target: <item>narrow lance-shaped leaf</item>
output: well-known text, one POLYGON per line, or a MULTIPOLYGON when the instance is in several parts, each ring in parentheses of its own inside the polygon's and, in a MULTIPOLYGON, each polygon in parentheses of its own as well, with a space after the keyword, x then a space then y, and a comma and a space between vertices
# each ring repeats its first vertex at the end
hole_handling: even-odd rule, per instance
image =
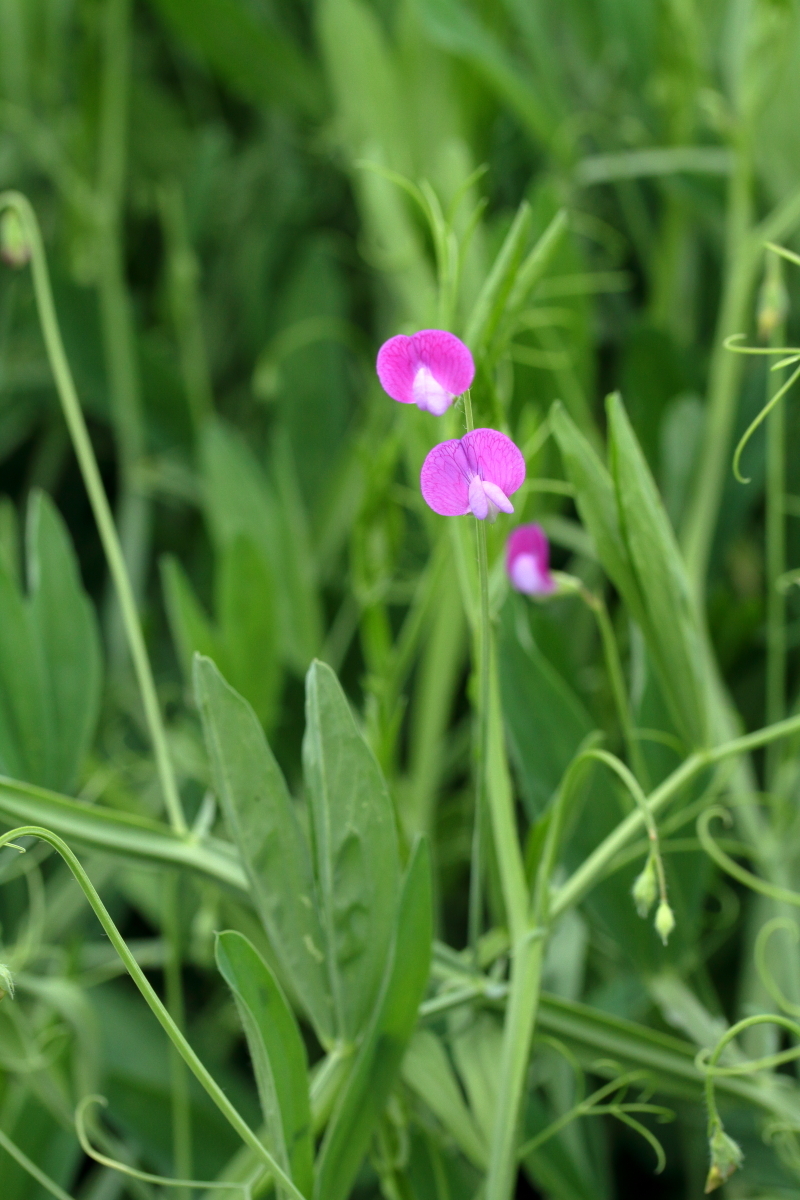
POLYGON ((198 656, 195 661, 195 688, 215 785, 231 834, 238 847, 250 881, 254 901, 281 966, 301 1000, 322 1041, 329 1041, 335 1031, 325 964, 325 939, 318 914, 310 853, 286 784, 252 708, 229 686, 211 661, 198 656))
POLYGON ((399 883, 399 864, 395 814, 379 765, 359 730, 334 672, 322 662, 313 662, 306 680, 306 730, 303 745, 304 770, 311 810, 317 878, 327 951, 330 987, 334 1000, 339 1037, 355 1041, 369 1017, 383 972, 394 919, 399 883))
POLYGON ((676 727, 693 746, 705 743, 707 728, 701 663, 703 659, 700 638, 681 554, 662 501, 619 396, 608 397, 609 451, 617 498, 620 525, 631 564, 648 617, 649 641, 676 727))
POLYGON ((594 542, 602 565, 621 594, 632 617, 641 625, 646 616, 636 579, 631 569, 626 546, 620 529, 614 485, 610 474, 587 439, 579 430, 561 404, 557 402, 551 409, 550 418, 554 435, 558 444, 567 473, 576 490, 576 504, 581 517, 594 542))
POLYGON ((238 932, 228 931, 218 935, 216 947, 217 966, 234 995, 247 1040, 272 1153, 303 1194, 310 1195, 313 1182, 313 1157, 307 1057, 304 1043, 291 1008, 271 971, 249 940, 238 932))
POLYGON ((464 338, 477 357, 491 339, 503 314, 505 303, 514 285, 518 269, 523 256, 531 221, 530 205, 523 200, 474 306, 464 338))
POLYGON ((370 1142, 374 1129, 398 1076, 403 1056, 417 1021, 417 1011, 424 994, 429 972, 432 932, 431 876, 428 842, 421 840, 416 843, 404 880, 391 947, 380 995, 352 1072, 333 1112, 318 1159, 313 1200, 346 1200, 370 1142))

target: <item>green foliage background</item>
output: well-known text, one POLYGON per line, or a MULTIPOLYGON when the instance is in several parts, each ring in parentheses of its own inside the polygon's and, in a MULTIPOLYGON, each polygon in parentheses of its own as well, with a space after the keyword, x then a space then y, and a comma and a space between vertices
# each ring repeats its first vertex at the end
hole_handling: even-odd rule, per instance
MULTIPOLYGON (((476 620, 471 521, 435 518, 418 496, 418 469, 430 445, 462 427, 391 403, 374 378, 374 354, 388 335, 434 326, 458 332, 476 353, 475 423, 505 429, 525 451, 529 475, 514 519, 540 521, 551 538, 554 563, 607 601, 636 726, 646 732, 630 752, 593 613, 573 595, 539 606, 507 591, 501 562, 507 519, 488 531, 499 687, 520 835, 532 884, 562 776, 593 731, 653 789, 693 751, 797 712, 798 602, 778 579, 800 564, 797 417, 793 395, 748 443, 737 483, 730 456, 771 386, 763 362, 724 349, 733 333, 757 343, 756 321, 782 292, 762 289, 768 240, 794 249, 800 224, 800 10, 794 0, 80 0, 0 0, 0 185, 28 195, 43 227, 59 321, 142 616, 185 812, 195 838, 170 834, 116 602, 45 354, 29 271, 0 272, 0 819, 50 827, 72 845, 148 978, 184 1014, 188 1039, 249 1124, 281 1122, 291 1177, 311 1188, 313 1140, 324 1128, 315 1199, 448 1200, 479 1195, 497 1109, 509 919, 489 833, 479 1003, 437 1010, 441 989, 475 984, 465 948, 474 797, 472 634, 476 620), (286 1033, 271 1046, 248 991, 257 977, 286 1033), (425 889, 432 860, 434 947, 428 991, 425 889), (357 1065, 343 1083, 331 1048, 358 1044, 357 1065), (276 821, 239 804, 257 779, 276 821), (292 912, 293 898, 318 889, 322 916, 292 912), (304 938, 324 944, 327 966, 303 957, 304 938), (275 1044, 289 1046, 286 1079, 275 1066, 275 1044), (413 1038, 418 988, 430 1008, 413 1038), (310 1061, 313 1084, 292 1090, 310 1061)), ((708 1166, 698 1049, 714 1047, 727 1022, 780 1008, 771 981, 798 1010, 800 974, 790 934, 776 931, 767 977, 754 956, 759 928, 793 910, 730 880, 702 850, 693 822, 710 798, 727 800, 737 815, 724 846, 776 888, 800 884, 796 743, 788 740, 713 778, 709 769, 669 808, 661 835, 676 929, 666 949, 629 897, 648 846, 635 841, 579 905, 558 916, 545 957, 542 1004, 522 1126, 529 1139, 576 1104, 578 1061, 593 1092, 606 1078, 641 1068, 676 1119, 664 1128, 643 1116, 667 1149, 667 1170, 655 1179, 653 1146, 609 1115, 576 1122, 523 1158, 517 1193, 565 1199, 700 1195, 708 1166)), ((58 858, 32 840, 25 858, 0 852, 0 956, 14 971, 17 994, 0 1002, 0 1130, 67 1194, 87 1200, 161 1194, 85 1158, 74 1133, 73 1109, 88 1092, 110 1101, 92 1136, 102 1152, 156 1174, 245 1180, 254 1163, 203 1091, 171 1064, 167 1043, 58 858)), ((797 1093, 793 1067, 719 1090, 725 1127, 746 1152, 724 1195, 753 1198, 797 1195, 797 1093)), ((583 776, 553 881, 561 885, 632 808, 627 790, 595 761, 583 776)), ((49 1193, 0 1147, 2 1200, 38 1200, 49 1193)), ((755 1025, 734 1046, 740 1061, 788 1048, 775 1026, 755 1025)), ((778 339, 792 346, 798 269, 784 262, 788 314, 778 339)))

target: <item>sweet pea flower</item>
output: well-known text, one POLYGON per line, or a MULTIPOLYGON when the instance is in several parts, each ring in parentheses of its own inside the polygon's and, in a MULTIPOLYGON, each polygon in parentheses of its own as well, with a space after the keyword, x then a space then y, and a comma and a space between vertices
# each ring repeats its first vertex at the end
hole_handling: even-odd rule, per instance
POLYGON ((531 596, 552 594, 556 589, 556 584, 549 570, 549 544, 545 533, 538 524, 532 523, 517 527, 509 536, 506 547, 506 569, 512 585, 516 590, 531 596))
POLYGON ((519 489, 525 479, 525 461, 521 452, 511 439, 496 430, 483 428, 471 431, 462 438, 445 441, 433 447, 423 463, 420 480, 422 495, 428 505, 439 515, 464 515, 470 512, 478 519, 494 521, 498 512, 513 513, 514 509, 508 497, 519 489))
POLYGON ((440 417, 456 398, 470 387, 475 373, 473 358, 467 346, 451 333, 440 330, 424 330, 410 336, 396 335, 385 342, 379 350, 376 367, 381 385, 391 398, 402 403, 415 404, 420 408, 440 417))

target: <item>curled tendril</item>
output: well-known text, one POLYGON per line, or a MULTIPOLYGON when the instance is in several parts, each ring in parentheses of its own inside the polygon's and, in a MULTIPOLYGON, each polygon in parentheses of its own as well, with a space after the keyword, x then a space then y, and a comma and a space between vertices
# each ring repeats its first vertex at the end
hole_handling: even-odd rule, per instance
MULTIPOLYGON (((800 362, 800 347, 757 347, 741 345, 741 341, 746 335, 740 333, 729 336, 724 342, 724 348, 734 353, 748 355, 778 357, 779 361, 773 364, 770 369, 775 371, 800 362)), ((752 435, 800 376, 800 366, 770 399, 750 424, 737 445, 733 459, 733 473, 738 482, 745 484, 751 480, 742 476, 739 467, 741 456, 752 435)))
POLYGON ((767 922, 760 930, 755 942, 754 955, 757 972, 765 989, 783 1012, 790 1016, 800 1019, 800 1006, 790 1001, 782 992, 767 963, 767 946, 772 934, 781 928, 791 935, 796 946, 800 939, 800 932, 795 922, 785 917, 776 917, 767 922))
POLYGON ((100 1095, 92 1094, 84 1097, 77 1106, 75 1113, 75 1126, 78 1140, 85 1154, 98 1163, 120 1173, 143 1182, 156 1184, 162 1187, 174 1187, 186 1189, 219 1190, 234 1190, 240 1193, 242 1200, 252 1200, 252 1181, 243 1182, 196 1181, 166 1177, 142 1171, 105 1155, 93 1147, 89 1139, 86 1126, 87 1111, 93 1105, 107 1106, 108 1102, 106 1098, 100 1095))
POLYGON ((698 818, 697 825, 698 838, 704 850, 722 870, 752 890, 782 903, 800 907, 800 893, 771 884, 741 866, 722 850, 709 831, 709 824, 714 819, 719 818, 729 827, 733 822, 728 810, 719 806, 712 806, 698 818))
POLYGON ((699 1051, 695 1059, 695 1066, 705 1074, 705 1094, 710 1133, 715 1128, 723 1129, 715 1098, 715 1079, 722 1076, 739 1076, 753 1073, 800 1058, 800 1044, 784 1052, 755 1060, 747 1060, 733 1066, 721 1067, 717 1065, 719 1058, 726 1047, 746 1029, 762 1024, 774 1024, 786 1030, 795 1038, 800 1038, 800 1025, 789 1017, 772 1013, 764 1013, 744 1018, 726 1030, 710 1052, 707 1048, 699 1051))
MULTIPOLYGON (((576 1104, 520 1147, 517 1156, 522 1160, 573 1121, 584 1116, 611 1115, 633 1129, 651 1145, 656 1156, 655 1173, 660 1173, 666 1165, 666 1155, 658 1138, 632 1114, 652 1115, 662 1124, 674 1119, 674 1112, 666 1107, 652 1104, 645 1100, 629 1102, 623 1100, 630 1086, 639 1083, 651 1083, 648 1071, 634 1070, 622 1074, 602 1086, 588 1097, 576 1104)), ((647 1096, 653 1093, 646 1091, 647 1096)))

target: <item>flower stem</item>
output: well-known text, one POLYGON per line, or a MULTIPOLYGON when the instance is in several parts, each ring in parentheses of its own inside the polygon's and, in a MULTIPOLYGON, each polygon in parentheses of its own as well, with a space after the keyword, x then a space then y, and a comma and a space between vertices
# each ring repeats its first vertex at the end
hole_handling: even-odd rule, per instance
POLYGON ((17 192, 0 193, 0 211, 13 208, 19 216, 31 248, 31 265, 37 306, 48 357, 67 424, 92 508, 117 594, 155 756, 164 800, 171 824, 177 833, 185 834, 187 830, 167 745, 166 736, 134 596, 121 546, 81 408, 64 348, 54 304, 42 238, 35 213, 27 198, 17 192))
POLYGON ((476 520, 477 553, 479 584, 479 618, 477 634, 478 702, 478 752, 476 800, 473 833, 468 922, 470 947, 475 951, 481 930, 482 914, 482 874, 483 870, 482 829, 487 799, 487 780, 489 765, 489 720, 491 656, 488 573, 488 561, 485 528, 483 522, 476 520))

